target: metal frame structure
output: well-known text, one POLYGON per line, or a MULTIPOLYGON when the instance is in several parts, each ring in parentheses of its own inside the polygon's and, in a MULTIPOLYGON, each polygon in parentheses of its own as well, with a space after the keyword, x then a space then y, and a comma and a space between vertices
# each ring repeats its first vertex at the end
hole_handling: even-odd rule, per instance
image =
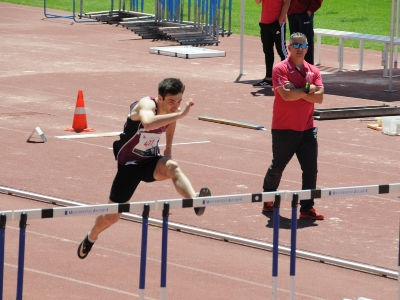
POLYGON ((219 41, 219 35, 226 36, 230 36, 231 32, 231 21, 232 1, 230 0, 228 5, 229 13, 228 15, 229 27, 228 31, 224 29, 225 21, 226 0, 223 6, 223 18, 221 21, 221 0, 193 0, 189 0, 186 6, 184 0, 155 0, 154 5, 155 5, 154 14, 143 13, 144 5, 144 0, 139 4, 138 0, 130 0, 130 10, 125 10, 125 0, 118 0, 118 9, 114 11, 114 0, 111 0, 111 7, 109 11, 89 12, 81 15, 91 19, 112 24, 120 24, 145 39, 154 39, 173 40, 178 42, 182 45, 218 45, 219 41), (187 10, 186 15, 188 20, 184 20, 185 10, 187 10), (193 15, 193 22, 191 19, 193 15))
MULTIPOLYGON (((301 250, 295 250, 295 256, 298 258, 306 259, 368 273, 376 275, 395 279, 399 279, 399 272, 397 271, 376 266, 356 262, 301 250)), ((335 196, 339 196, 345 193, 355 192, 353 190, 368 190, 368 194, 378 194, 396 192, 400 191, 400 182, 394 184, 374 186, 352 187, 337 188, 318 190, 290 191, 282 191, 280 194, 283 200, 292 199, 294 194, 297 200, 301 200, 311 196, 315 198, 327 197, 327 195, 335 196)), ((269 251, 273 251, 273 244, 268 243, 209 230, 194 227, 177 223, 169 222, 168 227, 169 229, 211 238, 224 241, 269 251)), ((75 206, 84 207, 88 205, 72 201, 48 196, 29 192, 6 187, 0 185, 0 192, 6 194, 49 203, 62 206, 75 206)), ((123 212, 121 218, 140 223, 142 222, 142 216, 130 213, 123 212)), ((278 246, 279 253, 287 255, 294 255, 291 251, 291 247, 278 246)), ((154 226, 162 227, 163 220, 148 218, 148 224, 154 226)), ((163 206, 166 201, 172 210, 175 200, 162 200, 157 202, 163 206)), ((252 198, 258 198, 253 202, 262 201, 262 194, 257 195, 253 195, 252 198)), ((139 205, 144 203, 131 203, 127 205, 139 205)), ((272 195, 269 196, 274 197, 273 193, 264 193, 272 195)), ((399 250, 399 265, 400 263, 400 248, 399 250)), ((213 198, 225 197, 223 196, 218 196, 213 198)))
POLYGON ((366 117, 389 116, 400 115, 400 106, 394 106, 388 105, 384 105, 372 106, 350 107, 327 108, 325 109, 315 109, 313 116, 315 120, 331 120, 338 119, 361 118, 366 117))
MULTIPOLYGON (((53 14, 47 13, 47 0, 43 0, 44 2, 44 16, 47 18, 64 18, 71 19, 75 22, 79 23, 80 22, 97 22, 97 20, 77 20, 76 17, 76 0, 73 0, 72 7, 72 15, 63 15, 53 14)), ((78 14, 78 18, 81 19, 83 15, 83 0, 80 0, 80 13, 78 14)))

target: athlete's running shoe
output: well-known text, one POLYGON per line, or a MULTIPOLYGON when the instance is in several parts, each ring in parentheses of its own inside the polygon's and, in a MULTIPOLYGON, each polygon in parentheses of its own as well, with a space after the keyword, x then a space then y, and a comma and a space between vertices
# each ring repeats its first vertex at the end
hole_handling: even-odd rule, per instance
POLYGON ((78 247, 78 249, 77 253, 79 258, 82 259, 86 258, 86 257, 90 251, 94 243, 90 242, 88 238, 88 235, 86 235, 84 239, 80 244, 78 247))
MULTIPOLYGON (((206 187, 202 187, 200 190, 198 197, 204 197, 211 196, 211 191, 206 187)), ((194 207, 194 210, 197 216, 201 216, 204 212, 206 207, 194 207)))

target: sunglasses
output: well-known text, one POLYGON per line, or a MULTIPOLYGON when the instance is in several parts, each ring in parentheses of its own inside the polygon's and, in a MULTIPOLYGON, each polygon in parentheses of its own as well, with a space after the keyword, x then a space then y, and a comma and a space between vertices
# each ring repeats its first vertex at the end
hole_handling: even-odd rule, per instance
POLYGON ((299 49, 301 47, 302 49, 306 49, 308 46, 308 44, 304 43, 294 43, 289 45, 293 46, 295 49, 299 49))

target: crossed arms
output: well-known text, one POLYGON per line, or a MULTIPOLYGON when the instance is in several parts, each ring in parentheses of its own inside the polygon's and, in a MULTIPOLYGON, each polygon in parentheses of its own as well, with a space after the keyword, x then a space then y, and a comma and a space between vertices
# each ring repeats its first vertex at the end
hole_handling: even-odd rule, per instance
POLYGON ((294 101, 302 99, 308 102, 321 104, 323 100, 324 89, 319 87, 317 87, 313 84, 310 84, 310 89, 308 94, 306 94, 302 88, 296 88, 294 84, 293 83, 289 81, 285 81, 283 86, 279 87, 276 89, 282 98, 286 101, 294 101))

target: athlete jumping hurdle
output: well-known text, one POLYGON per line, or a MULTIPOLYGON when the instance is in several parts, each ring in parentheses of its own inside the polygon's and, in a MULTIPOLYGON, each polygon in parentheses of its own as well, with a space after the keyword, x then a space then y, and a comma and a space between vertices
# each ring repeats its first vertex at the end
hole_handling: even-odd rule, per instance
MULTIPOLYGON (((167 78, 159 83, 157 99, 150 97, 145 97, 133 103, 130 107, 130 112, 124 127, 124 131, 120 136, 120 140, 113 142, 113 147, 115 158, 118 162, 118 170, 112 185, 109 198, 111 203, 124 203, 130 200, 140 182, 150 182, 171 179, 178 193, 185 198, 195 198, 196 194, 189 180, 175 161, 171 159, 172 155, 172 143, 177 121, 187 115, 194 104, 193 100, 182 104, 182 99, 185 87, 179 79, 173 78, 167 78), (166 147, 162 157, 158 145, 160 137, 165 131, 166 135, 166 147)), ((79 258, 83 259, 87 256, 100 233, 118 221, 122 213, 99 215, 96 220, 94 225, 79 245, 77 253, 79 258)), ((211 191, 206 187, 202 187, 199 194, 200 197, 211 196, 211 191)), ((194 208, 196 215, 200 216, 204 213, 205 207, 194 208)))

